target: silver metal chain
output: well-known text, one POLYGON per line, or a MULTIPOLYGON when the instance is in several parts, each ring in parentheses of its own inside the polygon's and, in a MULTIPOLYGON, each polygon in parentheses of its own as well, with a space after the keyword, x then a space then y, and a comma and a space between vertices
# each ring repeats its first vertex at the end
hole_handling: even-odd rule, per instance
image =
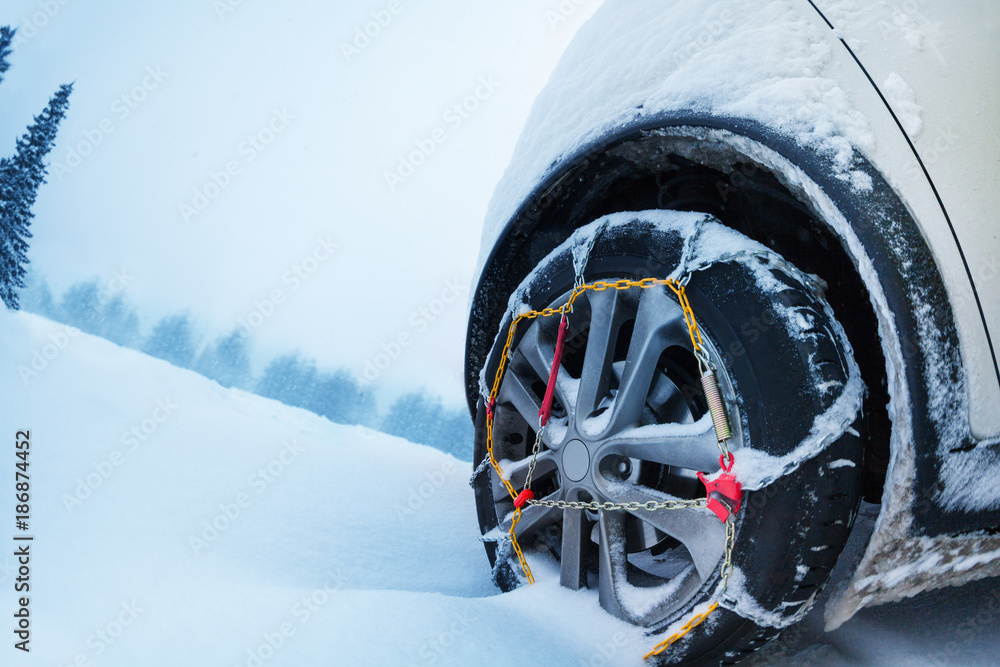
POLYGON ((733 566, 732 557, 735 541, 735 515, 730 515, 726 521, 726 542, 724 559, 721 571, 721 591, 725 592, 727 587, 729 578, 732 572, 733 566))
POLYGON ((530 461, 525 483, 523 488, 526 490, 530 488, 531 483, 539 454, 543 436, 544 426, 540 426, 537 433, 532 452, 532 457, 530 461))
POLYGON ((603 502, 589 502, 554 500, 533 500, 527 500, 527 504, 550 508, 568 509, 605 510, 621 510, 630 511, 645 510, 652 511, 664 509, 669 510, 676 510, 707 506, 707 499, 679 500, 649 501, 644 503, 636 502, 623 503, 603 502))
MULTIPOLYGON (((660 510, 680 510, 707 506, 707 499, 652 501, 644 503, 634 502, 625 503, 601 502, 588 502, 553 500, 533 500, 528 500, 526 504, 549 508, 584 510, 596 511, 601 510, 609 511, 618 510, 630 511, 647 510, 651 511, 660 510)), ((719 594, 724 593, 727 589, 729 579, 733 569, 733 553, 735 545, 735 515, 730 515, 725 522, 726 541, 723 560, 720 571, 721 583, 719 594)))

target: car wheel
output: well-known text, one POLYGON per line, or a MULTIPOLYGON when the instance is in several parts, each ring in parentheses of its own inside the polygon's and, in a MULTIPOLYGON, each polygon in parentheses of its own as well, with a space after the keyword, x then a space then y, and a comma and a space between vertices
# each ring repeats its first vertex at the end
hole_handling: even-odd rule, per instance
MULTIPOLYGON (((669 289, 658 287, 583 291, 573 304, 549 425, 545 428, 530 487, 537 499, 613 503, 705 498, 705 488, 696 474, 718 472, 720 453, 682 308, 669 289)), ((691 274, 686 293, 716 373, 734 435, 728 444, 738 463, 752 452, 764 452, 775 462, 811 433, 817 417, 829 411, 851 376, 850 346, 813 281, 747 238, 740 257, 721 255, 691 274), (770 286, 762 289, 762 269, 770 286)), ((769 484, 743 494, 743 509, 737 513, 733 576, 719 610, 656 658, 662 662, 732 663, 749 654, 806 611, 826 579, 846 541, 860 499, 861 437, 848 423, 821 451, 777 472, 769 484)), ((526 554, 545 552, 558 561, 563 586, 596 589, 602 608, 656 635, 672 631, 717 592, 725 549, 725 524, 705 507, 655 511, 567 509, 534 505, 525 507, 515 532, 526 554)), ((491 422, 494 453, 510 483, 519 491, 527 476, 560 318, 539 316, 518 328, 489 421, 483 398, 477 415, 476 460, 484 462, 473 479, 480 523, 498 586, 509 591, 524 580, 504 538, 515 508, 503 481, 486 463, 486 425, 491 422)), ((586 282, 666 277, 687 261, 696 236, 719 225, 705 216, 693 227, 690 213, 657 212, 618 215, 613 224, 595 224, 590 239, 577 235, 543 260, 519 288, 511 307, 558 308, 569 300, 584 260, 586 282)), ((508 313, 484 368, 484 395, 494 379, 512 318, 508 313)), ((729 244, 740 235, 723 227, 729 244)), ((651 646, 664 637, 650 636, 651 646)))

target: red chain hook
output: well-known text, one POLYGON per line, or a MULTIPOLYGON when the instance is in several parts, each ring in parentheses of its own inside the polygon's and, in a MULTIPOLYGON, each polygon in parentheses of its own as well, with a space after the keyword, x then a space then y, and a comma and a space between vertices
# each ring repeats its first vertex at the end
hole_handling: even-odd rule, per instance
POLYGON ((728 452, 728 466, 725 454, 720 456, 719 462, 722 472, 717 479, 710 481, 701 472, 697 473, 698 477, 706 487, 707 507, 717 515, 722 522, 727 521, 729 517, 739 511, 742 497, 742 486, 731 473, 734 461, 732 452, 728 452))

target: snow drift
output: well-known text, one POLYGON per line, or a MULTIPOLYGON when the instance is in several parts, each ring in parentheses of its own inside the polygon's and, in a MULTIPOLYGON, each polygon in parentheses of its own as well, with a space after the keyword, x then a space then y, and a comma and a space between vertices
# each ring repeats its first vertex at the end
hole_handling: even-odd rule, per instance
MULTIPOLYGON (((556 567, 538 562, 541 584, 504 596, 497 595, 477 529, 472 491, 466 483, 470 466, 438 451, 364 428, 336 425, 309 412, 218 385, 194 373, 29 314, 0 312, 0 364, 5 380, 0 397, 0 421, 9 434, 8 474, 0 475, 0 496, 13 499, 14 430, 30 429, 31 532, 35 537, 31 578, 32 640, 27 665, 180 665, 455 664, 586 664, 595 656, 637 666, 652 642, 639 631, 610 617, 600 609, 595 592, 559 588, 556 567)), ((4 549, 0 564, 5 614, 13 611, 14 550, 4 549)))

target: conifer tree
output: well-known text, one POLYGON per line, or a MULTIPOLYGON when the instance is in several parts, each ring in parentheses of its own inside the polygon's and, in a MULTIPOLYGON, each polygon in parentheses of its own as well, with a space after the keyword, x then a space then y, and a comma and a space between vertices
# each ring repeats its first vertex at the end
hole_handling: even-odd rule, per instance
MULTIPOLYGON (((10 309, 17 309, 19 305, 17 290, 24 287, 25 268, 29 261, 27 257, 28 241, 32 235, 29 228, 33 215, 31 211, 39 187, 45 180, 47 169, 44 159, 54 143, 59 124, 65 115, 72 84, 64 84, 52 98, 44 111, 34 118, 34 122, 17 142, 15 155, 0 160, 0 298, 10 309)), ((13 32, 8 29, 0 33, 0 74, 7 68, 6 57, 13 32)))
POLYGON ((317 372, 314 361, 302 358, 299 354, 293 353, 272 360, 265 369, 263 374, 256 384, 254 392, 264 397, 276 399, 288 405, 299 407, 307 407, 311 404, 317 372))
POLYGON ((317 375, 310 405, 304 406, 316 413, 334 422, 344 424, 370 424, 375 418, 376 413, 375 398, 371 391, 360 386, 358 380, 347 370, 342 368, 332 372, 324 372, 317 375))
POLYGON ((250 384, 250 364, 247 352, 247 342, 241 330, 237 329, 205 348, 199 355, 192 370, 198 372, 226 387, 247 388, 250 384))
POLYGON ((47 281, 35 272, 28 270, 25 279, 26 286, 19 294, 19 298, 25 310, 62 322, 62 316, 47 281))
POLYGON ((193 337, 193 329, 187 313, 164 317, 160 320, 154 328, 149 337, 144 341, 141 351, 152 356, 162 359, 176 366, 184 368, 190 368, 195 357, 195 345, 193 337))
POLYGON ((139 322, 138 317, 130 305, 120 293, 101 305, 100 326, 99 334, 111 341, 123 347, 134 347, 139 339, 139 322))
POLYGON ((12 30, 9 26, 0 26, 0 83, 3 79, 3 75, 9 67, 9 63, 7 57, 11 51, 10 47, 16 30, 12 30))
POLYGON ((98 282, 96 278, 86 281, 72 285, 61 298, 59 309, 62 321, 87 333, 98 335, 102 333, 100 325, 101 317, 101 307, 98 282))

